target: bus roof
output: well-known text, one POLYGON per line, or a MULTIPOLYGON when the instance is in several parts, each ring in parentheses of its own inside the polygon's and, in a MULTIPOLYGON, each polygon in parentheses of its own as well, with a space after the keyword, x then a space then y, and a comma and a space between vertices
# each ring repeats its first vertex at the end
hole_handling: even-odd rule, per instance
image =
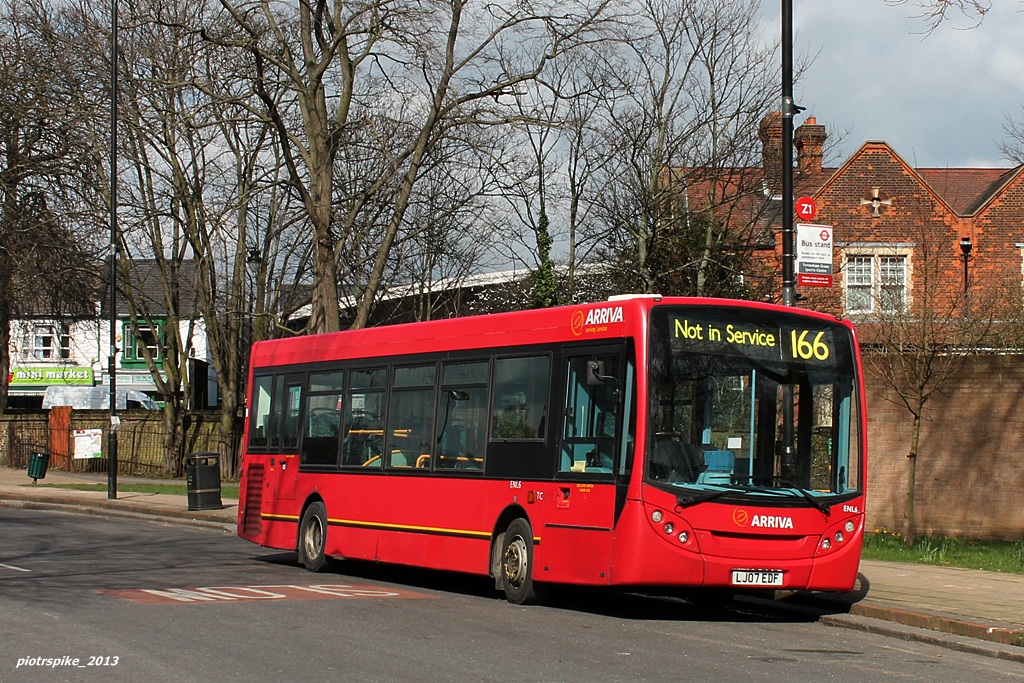
POLYGON ((744 308, 802 315, 843 324, 852 329, 852 324, 829 315, 801 309, 754 301, 650 295, 634 295, 601 302, 392 325, 258 342, 252 346, 250 367, 257 367, 297 364, 347 358, 371 358, 503 346, 515 347, 533 344, 613 339, 637 335, 642 330, 647 311, 657 305, 710 306, 720 308, 744 308))

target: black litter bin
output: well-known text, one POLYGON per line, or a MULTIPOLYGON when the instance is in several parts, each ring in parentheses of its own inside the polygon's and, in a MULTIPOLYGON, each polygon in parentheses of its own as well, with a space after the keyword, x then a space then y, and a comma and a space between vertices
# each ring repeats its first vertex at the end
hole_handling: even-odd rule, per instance
POLYGON ((34 479, 34 483, 39 479, 45 477, 50 455, 49 452, 31 452, 29 456, 28 465, 28 476, 34 479))
POLYGON ((188 510, 192 511, 222 508, 219 457, 217 453, 197 453, 186 457, 185 462, 188 510))

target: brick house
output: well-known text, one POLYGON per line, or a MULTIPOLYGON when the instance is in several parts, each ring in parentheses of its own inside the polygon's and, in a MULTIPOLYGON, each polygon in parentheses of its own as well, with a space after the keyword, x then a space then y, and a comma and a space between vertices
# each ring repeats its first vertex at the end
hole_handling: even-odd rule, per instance
MULTIPOLYGON (((867 359, 886 341, 885 321, 901 317, 912 325, 927 319, 971 320, 985 316, 1003 321, 1020 319, 1024 274, 1024 168, 915 168, 884 141, 866 141, 836 169, 821 166, 828 131, 812 117, 794 130, 794 198, 812 197, 818 210, 812 224, 831 226, 833 243, 832 287, 797 286, 799 306, 855 319, 867 359)), ((1021 349, 1021 339, 995 335, 1010 325, 985 328, 993 341, 973 345, 991 352, 970 354, 927 403, 918 448, 915 494, 916 534, 1015 539, 1024 538, 1024 508, 1018 503, 1024 475, 1019 459, 1024 450, 1024 425, 1019 416, 1024 405, 1024 356, 1006 349, 1021 349)), ((898 394, 871 370, 867 371, 869 430, 869 528, 902 530, 913 417, 898 394)), ((761 255, 773 282, 768 296, 777 300, 781 291, 781 114, 767 116, 760 126, 763 166, 733 175, 744 180, 746 209, 740 215, 757 216, 762 230, 770 231, 776 248, 761 255)), ((687 200, 693 206, 698 188, 689 187, 687 200)), ((938 339, 928 343, 958 346, 955 340, 938 339)))
MULTIPOLYGON (((827 138, 825 127, 811 118, 793 132, 797 163, 794 174, 794 195, 813 197, 818 208, 813 223, 832 227, 834 284, 831 288, 799 287, 798 292, 807 299, 801 305, 860 319, 866 323, 881 314, 901 309, 918 313, 926 299, 939 300, 950 312, 961 306, 966 292, 972 306, 1012 303, 1018 309, 1024 276, 1024 165, 1012 168, 914 168, 884 141, 867 141, 837 168, 822 168, 822 151, 827 138)), ((761 132, 768 183, 775 187, 781 141, 781 116, 774 114, 763 120, 761 132)))
MULTIPOLYGON (((830 227, 833 242, 831 286, 797 286, 798 306, 854 319, 866 358, 869 426, 868 528, 902 531, 908 483, 913 416, 898 393, 881 376, 878 348, 908 348, 915 343, 957 360, 956 369, 926 403, 918 447, 915 488, 916 534, 1015 539, 1024 538, 1024 508, 1018 501, 1024 482, 1024 423, 1019 416, 1024 408, 1024 342, 1012 322, 1021 320, 1024 285, 1024 168, 916 168, 884 141, 866 141, 837 168, 822 167, 828 131, 812 117, 794 130, 794 199, 812 197, 818 211, 810 223, 830 227), (946 326, 932 325, 934 337, 912 339, 925 320, 943 320, 946 326), (965 345, 967 327, 978 335, 965 345)), ((756 258, 743 273, 768 300, 781 299, 782 246, 781 225, 782 117, 774 112, 761 121, 762 167, 733 168, 709 182, 696 169, 670 169, 664 176, 671 191, 671 210, 665 214, 668 229, 683 209, 714 211, 716 219, 735 235, 757 235, 756 258)))

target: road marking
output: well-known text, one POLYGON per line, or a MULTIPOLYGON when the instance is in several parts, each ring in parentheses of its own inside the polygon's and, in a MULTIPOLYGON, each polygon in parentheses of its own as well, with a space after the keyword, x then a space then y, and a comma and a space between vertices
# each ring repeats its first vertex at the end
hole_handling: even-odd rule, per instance
POLYGON ((8 564, 0 563, 0 567, 15 571, 24 572, 31 572, 31 570, 14 566, 8 564))
POLYGON ((154 589, 101 589, 98 593, 110 595, 146 605, 175 604, 218 603, 263 600, 299 600, 365 598, 425 598, 429 595, 405 590, 385 590, 371 586, 343 584, 279 585, 190 587, 154 589))

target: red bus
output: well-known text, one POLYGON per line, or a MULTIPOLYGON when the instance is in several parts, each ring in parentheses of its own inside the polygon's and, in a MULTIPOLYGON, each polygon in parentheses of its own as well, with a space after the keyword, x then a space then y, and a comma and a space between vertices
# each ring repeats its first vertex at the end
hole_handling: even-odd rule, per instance
POLYGON ((854 587, 863 539, 866 471, 866 418, 860 356, 852 324, 826 315, 756 302, 631 295, 600 303, 381 327, 257 343, 252 347, 237 534, 261 546, 297 551, 300 562, 312 572, 322 569, 329 557, 367 560, 491 576, 512 603, 537 602, 550 584, 732 591, 790 589, 848 591, 854 587))

